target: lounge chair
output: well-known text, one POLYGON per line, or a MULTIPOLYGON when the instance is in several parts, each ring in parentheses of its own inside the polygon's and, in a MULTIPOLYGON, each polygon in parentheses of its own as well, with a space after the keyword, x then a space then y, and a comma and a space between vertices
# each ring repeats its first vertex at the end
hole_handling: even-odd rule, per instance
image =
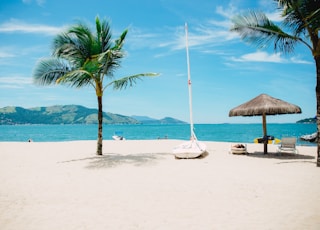
POLYGON ((279 146, 278 147, 278 151, 277 151, 278 153, 285 152, 289 152, 298 153, 298 150, 296 148, 296 140, 298 140, 294 137, 285 137, 281 139, 281 142, 279 146))

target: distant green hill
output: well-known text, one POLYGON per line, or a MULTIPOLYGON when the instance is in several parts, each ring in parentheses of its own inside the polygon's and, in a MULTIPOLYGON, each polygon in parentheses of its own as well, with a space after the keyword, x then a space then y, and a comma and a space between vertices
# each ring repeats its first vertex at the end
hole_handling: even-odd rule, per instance
POLYGON ((296 122, 297 123, 316 123, 317 119, 316 121, 316 118, 305 118, 307 119, 303 119, 296 122))
POLYGON ((173 118, 169 117, 165 117, 165 118, 159 120, 157 119, 152 118, 145 116, 130 116, 133 118, 137 120, 143 124, 186 124, 186 122, 173 118))
MULTIPOLYGON (((64 105, 66 106, 61 106, 39 107, 27 109, 20 107, 5 107, 0 110, 0 124, 97 124, 97 109, 90 109, 82 106, 76 105, 64 105)), ((109 113, 104 113, 103 123, 108 124, 136 124, 140 122, 130 117, 109 113)))
MULTIPOLYGON (((11 106, 0 108, 0 125, 28 124, 97 124, 97 109, 92 109, 88 108, 78 105, 58 105, 56 106, 42 107, 38 107, 26 109, 21 107, 15 107, 11 106)), ((133 117, 110 113, 108 112, 104 112, 103 117, 103 124, 141 124, 142 122, 138 120, 133 117)), ((152 119, 155 123, 162 124, 166 122, 167 124, 171 122, 176 123, 184 123, 180 121, 173 118, 165 118, 161 120, 152 119)))

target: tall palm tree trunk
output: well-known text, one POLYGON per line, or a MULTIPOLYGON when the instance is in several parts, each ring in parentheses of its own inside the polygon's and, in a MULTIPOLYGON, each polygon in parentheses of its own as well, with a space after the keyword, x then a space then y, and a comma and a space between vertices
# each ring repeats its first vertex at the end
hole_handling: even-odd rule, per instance
POLYGON ((102 144, 103 138, 102 125, 103 119, 102 102, 102 96, 97 96, 98 104, 98 135, 97 146, 97 150, 96 154, 98 155, 102 155, 102 144))
POLYGON ((320 131, 320 56, 315 56, 314 59, 315 59, 316 67, 317 80, 316 87, 316 91, 317 109, 317 116, 316 114, 317 122, 317 132, 318 136, 317 147, 317 166, 320 167, 320 135, 319 137, 320 131))

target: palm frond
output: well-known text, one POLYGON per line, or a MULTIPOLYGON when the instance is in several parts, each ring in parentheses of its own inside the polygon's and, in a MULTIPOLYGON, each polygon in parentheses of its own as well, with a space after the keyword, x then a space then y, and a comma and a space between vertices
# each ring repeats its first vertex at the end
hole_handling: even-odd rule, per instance
POLYGON ((92 74, 93 75, 99 73, 101 69, 101 65, 99 61, 98 62, 97 58, 92 58, 94 59, 89 59, 82 65, 81 69, 86 71, 92 74))
POLYGON ((126 77, 120 78, 122 79, 115 80, 111 82, 104 87, 104 89, 112 85, 114 90, 121 90, 126 88, 129 86, 131 87, 136 84, 137 80, 143 80, 140 78, 145 77, 152 77, 159 76, 159 74, 157 73, 141 73, 143 74, 138 74, 126 77))
MULTIPOLYGON (((308 17, 307 15, 307 20, 312 27, 314 31, 318 32, 320 29, 320 6, 318 5, 316 10, 312 12, 308 17)), ((317 3, 320 4, 320 2, 317 3)))
POLYGON ((278 2, 279 8, 281 8, 283 11, 282 15, 284 19, 284 25, 291 29, 291 30, 296 36, 300 36, 301 34, 306 35, 307 30, 310 36, 310 32, 311 33, 318 37, 318 33, 320 25, 320 0, 299 0, 301 1, 293 0, 273 0, 278 2))
POLYGON ((96 17, 96 21, 95 19, 96 25, 96 29, 98 37, 100 37, 102 30, 101 29, 101 25, 99 17, 96 17))
POLYGON ((301 41, 299 37, 289 34, 284 31, 278 26, 268 19, 264 13, 260 12, 249 11, 247 15, 239 15, 233 18, 232 21, 234 24, 231 30, 240 34, 241 38, 245 41, 252 44, 256 44, 259 48, 263 48, 273 43, 275 51, 280 51, 286 53, 293 52, 295 44, 299 41, 301 41))
POLYGON ((291 1, 287 1, 280 4, 284 7, 283 8, 282 16, 284 19, 284 25, 291 29, 293 32, 294 30, 296 34, 300 34, 305 28, 304 15, 303 17, 302 12, 300 12, 301 7, 299 6, 300 4, 300 2, 296 1, 295 2, 291 1))
POLYGON ((93 75, 89 72, 84 70, 74 70, 57 79, 57 83, 59 84, 63 84, 78 88, 85 86, 91 85, 95 87, 93 75))
POLYGON ((98 17, 96 17, 96 21, 97 37, 97 42, 101 45, 100 50, 100 52, 104 52, 108 50, 112 47, 112 36, 110 24, 105 20, 100 21, 98 17))
POLYGON ((53 55, 57 57, 67 59, 75 65, 80 67, 84 63, 86 59, 90 58, 91 56, 100 52, 99 47, 97 47, 96 40, 93 36, 91 30, 85 25, 80 23, 76 25, 71 27, 67 31, 56 36, 54 40, 53 47, 53 51, 54 49, 53 55))
POLYGON ((143 77, 153 77, 159 75, 155 73, 150 73, 138 74, 117 80, 113 80, 115 70, 120 67, 121 59, 125 56, 122 50, 128 30, 125 30, 113 43, 111 30, 108 21, 102 19, 102 22, 97 16, 96 21, 96 33, 92 33, 89 27, 84 24, 79 23, 60 34, 55 37, 53 44, 53 58, 40 61, 34 72, 34 80, 39 84, 63 84, 78 88, 88 85, 92 85, 96 90, 96 94, 102 95, 104 89, 112 85, 114 89, 123 89, 134 84, 143 77), (104 77, 109 77, 112 81, 106 85, 104 83, 104 77))
POLYGON ((285 8, 289 6, 291 3, 292 5, 293 0, 275 0, 273 1, 277 2, 280 8, 285 8))
POLYGON ((66 74, 71 70, 70 66, 64 61, 62 59, 52 58, 45 58, 47 59, 42 59, 37 63, 35 68, 33 72, 33 77, 34 83, 41 85, 46 85, 55 84, 59 78, 60 78, 66 74))
POLYGON ((126 36, 128 32, 128 30, 125 30, 115 42, 115 47, 114 45, 113 49, 120 50, 122 49, 126 36))
POLYGON ((68 31, 68 34, 71 36, 75 36, 75 37, 79 42, 80 43, 86 47, 90 47, 92 43, 93 37, 93 35, 91 29, 86 25, 82 23, 80 23, 76 25, 71 27, 68 31))
POLYGON ((112 76, 115 70, 119 68, 120 66, 120 61, 121 59, 124 55, 122 51, 115 50, 109 49, 109 50, 99 55, 98 60, 101 66, 101 74, 103 75, 107 75, 112 76))
POLYGON ((120 60, 124 57, 124 53, 121 51, 127 31, 123 32, 119 38, 113 43, 111 39, 112 35, 109 22, 105 20, 100 21, 98 17, 96 18, 97 38, 96 38, 100 45, 101 49, 98 55, 98 60, 100 64, 100 75, 103 80, 103 76, 107 76, 112 77, 116 69, 120 67, 120 60))
POLYGON ((75 66, 81 66, 85 60, 85 58, 79 46, 77 41, 72 37, 67 35, 68 34, 60 34, 59 36, 58 34, 54 40, 53 56, 67 60, 75 66))

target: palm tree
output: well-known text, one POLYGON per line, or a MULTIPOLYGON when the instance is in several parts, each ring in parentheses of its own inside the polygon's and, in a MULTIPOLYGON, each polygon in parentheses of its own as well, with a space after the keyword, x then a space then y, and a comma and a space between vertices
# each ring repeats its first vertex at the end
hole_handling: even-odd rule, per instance
POLYGON ((110 86, 117 90, 123 89, 136 83, 136 80, 146 76, 155 76, 158 74, 152 73, 137 74, 119 79, 114 79, 114 73, 116 69, 120 67, 120 60, 124 57, 123 46, 127 33, 127 29, 122 33, 119 38, 113 41, 109 23, 105 20, 101 21, 96 17, 96 30, 94 34, 88 26, 80 22, 76 25, 72 26, 64 32, 56 36, 53 42, 53 49, 52 56, 48 58, 42 59, 36 64, 33 75, 34 82, 41 85, 60 84, 64 84, 78 88, 86 86, 91 86, 95 89, 98 105, 98 124, 97 155, 102 155, 102 127, 103 119, 102 100, 105 89, 110 86), (104 80, 110 80, 106 83, 104 80))
MULTIPOLYGON (((282 10, 282 15, 283 21, 282 25, 278 25, 268 19, 266 15, 262 12, 249 11, 249 12, 236 16, 232 19, 233 25, 230 31, 234 31, 240 34, 241 38, 245 41, 258 46, 258 48, 263 48, 273 43, 274 52, 281 52, 287 54, 293 52, 296 45, 301 44, 305 45, 311 52, 315 61, 316 67, 316 77, 317 81, 316 86, 317 116, 317 127, 318 137, 320 132, 320 41, 319 37, 320 21, 320 0, 273 0, 279 4, 278 5, 279 9, 282 10)), ((317 166, 320 167, 320 138, 318 138, 317 159, 317 166)))

